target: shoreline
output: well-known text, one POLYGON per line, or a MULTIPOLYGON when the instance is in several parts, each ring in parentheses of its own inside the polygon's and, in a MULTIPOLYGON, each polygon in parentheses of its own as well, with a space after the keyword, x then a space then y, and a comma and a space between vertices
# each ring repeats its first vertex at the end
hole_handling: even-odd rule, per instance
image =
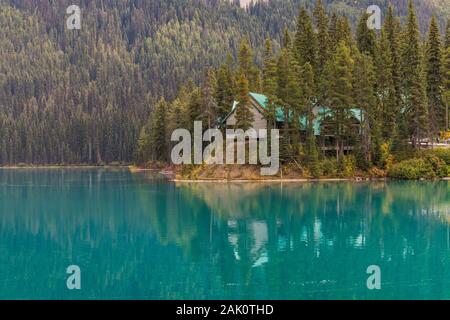
POLYGON ((310 183, 333 182, 351 182, 358 183, 369 182, 404 181, 450 181, 450 176, 439 178, 406 179, 395 178, 384 175, 370 175, 369 172, 355 172, 354 175, 347 177, 329 176, 325 176, 318 178, 314 178, 306 176, 292 174, 288 174, 284 177, 282 176, 264 177, 257 175, 245 171, 245 167, 238 167, 237 170, 242 174, 232 177, 226 177, 222 174, 215 174, 214 169, 210 175, 190 176, 183 176, 178 167, 158 165, 158 166, 144 168, 136 166, 129 166, 131 172, 136 173, 148 171, 163 175, 169 181, 182 184, 205 183, 209 184, 214 183, 226 184, 229 183, 259 183, 264 184, 287 183, 310 183))
POLYGON ((309 179, 305 178, 285 179, 253 179, 255 180, 247 179, 226 180, 220 179, 209 179, 211 180, 201 179, 196 180, 192 179, 183 179, 171 178, 170 181, 177 183, 309 183, 332 182, 355 182, 360 183, 360 182, 383 181, 387 181, 391 179, 387 178, 378 178, 374 179, 366 178, 362 179, 348 178, 329 178, 309 179))
POLYGON ((450 181, 450 176, 437 179, 426 179, 410 180, 394 179, 387 177, 362 177, 340 178, 295 178, 257 179, 188 179, 176 178, 172 172, 168 173, 163 170, 155 168, 140 168, 133 165, 26 165, 24 166, 0 166, 0 170, 19 170, 48 169, 127 169, 130 173, 152 172, 166 176, 167 180, 176 183, 219 183, 223 184, 228 183, 262 183, 266 184, 273 183, 309 183, 332 182, 352 182, 359 183, 364 182, 387 181, 392 181, 396 180, 401 181, 450 181))
POLYGON ((0 166, 0 170, 3 169, 9 170, 26 169, 81 169, 101 169, 99 168, 112 169, 116 168, 119 169, 129 169, 129 165, 34 165, 36 166, 30 165, 26 165, 24 166, 0 166))
POLYGON ((333 182, 347 182, 362 183, 366 182, 397 181, 450 181, 450 177, 447 177, 435 179, 420 179, 416 180, 400 179, 395 179, 387 177, 381 178, 328 178, 310 179, 306 178, 284 179, 238 179, 234 180, 214 179, 181 179, 168 177, 169 181, 177 183, 241 183, 310 183, 333 182))

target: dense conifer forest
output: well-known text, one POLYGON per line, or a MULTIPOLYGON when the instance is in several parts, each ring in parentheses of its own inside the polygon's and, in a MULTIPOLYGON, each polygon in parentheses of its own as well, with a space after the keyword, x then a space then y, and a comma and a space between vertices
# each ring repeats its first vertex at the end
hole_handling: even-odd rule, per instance
MULTIPOLYGON (((386 148, 405 148, 404 143, 438 135, 445 128, 444 103, 449 84, 449 13, 444 1, 414 1, 416 7, 408 12, 408 0, 391 1, 393 8, 388 10, 388 1, 336 1, 272 0, 267 3, 256 3, 245 10, 226 1, 212 0, 126 0, 78 1, 82 11, 82 30, 66 30, 68 1, 52 1, 0 0, 0 165, 23 163, 44 164, 105 163, 156 160, 167 160, 169 147, 168 132, 180 126, 190 128, 194 120, 203 119, 209 123, 229 111, 233 100, 244 96, 248 90, 266 93, 271 100, 298 114, 308 114, 313 104, 324 103, 338 110, 343 140, 348 138, 345 132, 346 108, 358 104, 368 115, 364 134, 358 137, 360 166, 386 165, 386 148), (378 4, 383 10, 384 27, 380 33, 364 28, 364 12, 369 4, 378 4), (398 119, 401 110, 406 116, 398 119)), ((314 171, 316 159, 323 157, 315 146, 315 137, 311 134, 305 141, 293 134, 282 148, 286 162, 300 154, 314 171), (295 150, 296 144, 304 149, 295 150)))
POLYGON ((416 8, 413 2, 409 2, 407 17, 401 20, 393 6, 388 7, 382 29, 378 31, 369 29, 367 23, 369 15, 363 11, 353 29, 347 16, 328 11, 321 0, 310 10, 301 6, 293 33, 286 27, 281 42, 269 36, 265 39, 261 65, 257 65, 255 57, 260 49, 251 45, 251 41, 246 36, 242 39, 235 59, 232 51, 220 68, 206 68, 203 82, 198 86, 192 83, 182 86, 178 97, 170 102, 161 99, 141 132, 137 156, 142 163, 148 160, 168 161, 171 149, 170 134, 175 128, 191 128, 194 120, 211 124, 227 115, 235 99, 240 102, 236 115, 237 127, 248 130, 253 120, 248 96, 250 92, 262 92, 269 98, 265 116, 269 121, 269 129, 276 127, 276 109, 281 107, 285 120, 282 128, 281 159, 284 164, 294 163, 313 177, 344 175, 352 176, 356 170, 374 171, 375 175, 385 175, 387 170, 391 175, 408 178, 446 176, 449 162, 448 151, 420 151, 431 143, 448 140, 449 60, 449 26, 441 30, 436 15, 431 15, 427 33, 421 33, 416 8), (313 127, 314 109, 318 107, 325 107, 331 110, 322 124, 322 135, 316 136, 313 127), (323 139, 331 135, 335 138, 335 155, 325 152, 323 139), (308 119, 306 134, 300 134, 301 128, 298 119, 302 117, 308 119), (359 110, 362 119, 356 129, 353 110, 359 110))

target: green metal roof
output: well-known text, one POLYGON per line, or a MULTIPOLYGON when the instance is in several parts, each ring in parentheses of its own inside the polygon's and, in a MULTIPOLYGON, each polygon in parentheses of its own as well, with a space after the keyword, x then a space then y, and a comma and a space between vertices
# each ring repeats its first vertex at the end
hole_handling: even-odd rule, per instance
MULTIPOLYGON (((268 101, 268 97, 262 94, 254 93, 250 93, 250 95, 262 108, 267 110, 269 99, 268 101)), ((275 113, 276 121, 281 122, 283 122, 285 117, 283 109, 281 107, 277 106, 275 109, 275 113)))
POLYGON ((266 96, 262 94, 254 93, 250 93, 250 96, 253 97, 256 102, 258 102, 258 104, 264 108, 267 108, 268 100, 267 96, 266 96))
POLYGON ((362 114, 361 109, 350 109, 351 112, 356 119, 360 122, 362 121, 362 114))
MULTIPOLYGON (((321 131, 321 121, 317 118, 313 120, 313 130, 315 135, 318 136, 320 135, 321 131)), ((307 118, 303 116, 299 118, 300 125, 303 130, 306 130, 307 126, 307 118)))
MULTIPOLYGON (((331 109, 326 107, 321 106, 318 113, 316 117, 313 121, 313 128, 315 135, 320 135, 321 131, 321 123, 324 117, 328 115, 331 111, 331 109)), ((269 103, 268 97, 262 94, 256 93, 251 92, 250 95, 263 109, 267 109, 268 101, 269 103)), ((276 121, 283 122, 285 118, 284 112, 281 106, 276 106, 275 111, 276 121)), ((350 111, 355 118, 360 122, 362 121, 362 114, 360 109, 353 108, 355 109, 350 109, 350 111)), ((307 123, 307 118, 303 116, 299 118, 299 122, 302 129, 306 129, 307 123)), ((239 102, 234 101, 231 112, 221 121, 221 123, 225 122, 228 118, 235 110, 239 102)))

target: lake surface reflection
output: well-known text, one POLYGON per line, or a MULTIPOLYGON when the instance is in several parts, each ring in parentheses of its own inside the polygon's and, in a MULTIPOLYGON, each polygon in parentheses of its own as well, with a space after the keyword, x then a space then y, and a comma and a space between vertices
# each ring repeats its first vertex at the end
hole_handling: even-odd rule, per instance
POLYGON ((399 182, 284 184, 232 184, 210 183, 175 184, 151 174, 133 174, 125 170, 85 169, 16 169, 0 169, 0 299, 106 299, 110 298, 133 299, 450 299, 450 182, 399 182), (69 291, 66 286, 66 267, 73 264, 81 268, 82 290, 69 291), (382 289, 373 291, 368 290, 366 268, 375 264, 381 267, 382 289))

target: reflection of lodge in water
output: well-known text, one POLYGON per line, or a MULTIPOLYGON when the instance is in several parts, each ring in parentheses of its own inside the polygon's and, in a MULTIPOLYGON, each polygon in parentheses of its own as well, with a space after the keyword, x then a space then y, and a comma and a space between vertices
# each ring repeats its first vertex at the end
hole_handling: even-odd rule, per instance
MULTIPOLYGON (((448 188, 441 186, 450 182, 408 182, 407 187, 401 182, 290 184, 251 183, 243 184, 211 183, 171 184, 149 175, 151 183, 145 178, 124 173, 118 176, 104 175, 102 170, 80 171, 61 170, 60 175, 54 175, 51 171, 25 172, 28 185, 8 189, 8 196, 0 204, 0 230, 12 226, 28 230, 33 234, 41 233, 61 243, 68 243, 75 233, 95 247, 105 235, 115 235, 121 228, 129 231, 121 237, 130 237, 130 242, 138 234, 154 237, 162 244, 175 243, 187 249, 205 233, 201 230, 224 233, 224 237, 233 249, 233 257, 242 257, 239 242, 245 242, 245 248, 255 261, 267 259, 267 244, 280 251, 291 250, 296 241, 301 244, 332 245, 336 239, 327 237, 336 222, 353 231, 344 242, 360 244, 374 231, 369 228, 373 219, 383 219, 398 229, 398 216, 389 214, 394 210, 413 219, 433 219, 450 222, 450 203, 448 188), (39 180, 41 191, 39 198, 30 198, 25 202, 20 200, 24 192, 35 189, 34 179, 39 180), (80 182, 88 186, 77 199, 73 192, 78 192, 80 182), (120 205, 116 205, 111 199, 120 200, 120 205), (50 204, 45 200, 52 198, 50 204), (241 239, 244 234, 248 239, 241 239)), ((3 171, 2 181, 7 184, 13 172, 3 171)))
MULTIPOLYGON (((253 267, 257 267, 262 265, 268 261, 268 257, 266 249, 266 245, 268 241, 268 229, 267 224, 263 221, 251 221, 248 227, 248 230, 253 240, 253 244, 250 250, 250 256, 253 262, 253 267)), ((241 260, 241 257, 239 253, 239 234, 236 229, 237 229, 237 220, 229 220, 227 223, 229 228, 228 235, 228 239, 229 243, 233 249, 234 256, 237 261, 241 260)))
POLYGON ((211 221, 215 221, 222 228, 226 224, 226 236, 235 260, 242 261, 242 256, 246 256, 251 267, 258 267, 270 261, 272 252, 300 251, 311 257, 320 257, 322 251, 329 251, 336 247, 358 250, 367 246, 373 246, 379 251, 379 255, 384 257, 389 255, 389 248, 383 244, 385 235, 398 232, 399 242, 408 247, 410 241, 403 241, 416 235, 401 233, 405 230, 399 221, 403 218, 416 220, 419 225, 439 224, 443 221, 450 223, 450 200, 444 187, 426 188, 420 183, 410 183, 406 189, 402 182, 357 183, 288 184, 260 184, 256 183, 240 184, 181 183, 177 185, 183 192, 202 200, 212 216, 211 221), (394 211, 401 211, 400 217, 390 213, 394 211), (335 234, 335 228, 337 224, 342 232, 335 234))
MULTIPOLYGON (((356 263, 371 264, 376 260, 394 261, 403 266, 406 262, 418 269, 416 255, 428 255, 419 261, 424 265, 431 261, 441 267, 442 273, 448 269, 428 254, 430 245, 440 252, 449 252, 448 234, 450 203, 449 182, 404 182, 288 184, 232 184, 208 183, 174 184, 141 175, 96 170, 85 172, 60 170, 57 174, 44 171, 0 172, 0 232, 3 260, 12 255, 18 261, 39 261, 30 278, 37 278, 45 265, 44 272, 58 277, 59 271, 54 266, 82 252, 86 261, 101 261, 95 268, 105 271, 105 277, 97 280, 110 284, 126 276, 132 290, 156 288, 153 297, 182 298, 190 297, 207 298, 210 288, 227 288, 227 298, 236 297, 257 282, 259 293, 278 292, 299 296, 299 291, 312 284, 344 279, 356 263), (201 292, 196 285, 206 279, 208 283, 201 292), (165 277, 165 286, 160 286, 161 277, 165 277), (33 243, 37 246, 17 245, 33 243)), ((16 268, 27 269, 23 263, 16 268)))

